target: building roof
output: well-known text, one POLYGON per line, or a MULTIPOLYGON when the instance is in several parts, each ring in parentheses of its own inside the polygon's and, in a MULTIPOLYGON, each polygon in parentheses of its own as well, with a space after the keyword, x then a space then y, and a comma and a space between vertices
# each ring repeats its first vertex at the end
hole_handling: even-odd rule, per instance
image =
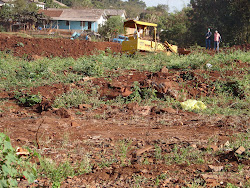
POLYGON ((47 16, 51 17, 52 20, 58 20, 75 21, 96 21, 100 19, 102 15, 103 16, 106 17, 105 11, 100 9, 49 9, 45 10, 39 10, 47 16))
POLYGON ((42 13, 47 16, 52 18, 55 17, 60 17, 60 15, 61 15, 63 11, 58 9, 59 10, 39 10, 39 13, 42 13))
POLYGON ((122 16, 124 14, 126 17, 126 11, 122 9, 105 9, 105 12, 107 16, 122 16))

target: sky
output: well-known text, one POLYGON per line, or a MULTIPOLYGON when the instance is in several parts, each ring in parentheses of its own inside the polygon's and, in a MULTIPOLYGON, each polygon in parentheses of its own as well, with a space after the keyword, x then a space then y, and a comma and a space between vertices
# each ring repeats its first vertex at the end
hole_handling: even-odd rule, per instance
POLYGON ((170 10, 170 12, 173 12, 175 10, 180 10, 189 3, 190 3, 190 0, 143 0, 149 8, 149 6, 157 6, 159 4, 165 4, 169 6, 170 10))

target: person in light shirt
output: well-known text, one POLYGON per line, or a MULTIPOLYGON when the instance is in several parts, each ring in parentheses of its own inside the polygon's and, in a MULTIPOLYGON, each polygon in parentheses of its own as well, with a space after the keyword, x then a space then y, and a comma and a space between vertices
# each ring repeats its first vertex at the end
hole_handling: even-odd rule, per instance
POLYGON ((219 44, 221 40, 221 36, 218 32, 217 29, 214 34, 214 50, 218 50, 216 51, 219 52, 219 44))

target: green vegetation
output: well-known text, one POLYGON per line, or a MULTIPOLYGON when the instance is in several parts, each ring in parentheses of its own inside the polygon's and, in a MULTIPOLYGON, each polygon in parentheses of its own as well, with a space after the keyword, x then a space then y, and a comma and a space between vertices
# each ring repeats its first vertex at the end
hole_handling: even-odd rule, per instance
POLYGON ((104 37, 113 38, 118 36, 118 34, 122 34, 124 32, 123 23, 123 19, 119 16, 113 16, 109 18, 105 24, 100 27, 99 26, 98 33, 100 34, 104 37))
POLYGON ((180 164, 189 164, 187 165, 194 164, 200 164, 205 162, 204 159, 203 155, 204 157, 205 152, 198 151, 195 149, 191 147, 180 147, 180 148, 176 145, 175 145, 171 152, 172 153, 167 154, 164 156, 166 165, 167 164, 171 164, 175 163, 180 164))
POLYGON ((24 159, 19 156, 16 155, 16 151, 15 150, 12 146, 10 140, 10 138, 6 135, 2 133, 0 133, 0 183, 0 187, 17 187, 17 178, 21 178, 23 177, 27 178, 29 183, 33 183, 33 182, 37 176, 37 172, 36 168, 33 164, 29 162, 29 157, 28 159, 24 159))
POLYGON ((38 104, 42 102, 42 97, 39 95, 33 95, 26 93, 28 94, 24 94, 21 92, 16 92, 15 97, 18 101, 19 104, 26 106, 32 106, 36 104, 38 104))
POLYGON ((72 58, 66 58, 62 59, 57 57, 52 59, 46 58, 28 62, 22 59, 13 57, 12 55, 2 52, 0 54, 0 88, 8 90, 15 90, 15 97, 19 103, 29 107, 41 102, 41 96, 38 94, 30 94, 21 90, 24 86, 28 88, 59 83, 69 84, 74 83, 80 84, 82 88, 73 88, 68 92, 56 97, 53 107, 76 107, 80 104, 90 104, 94 106, 98 106, 105 103, 108 104, 122 105, 131 102, 137 102, 146 105, 150 105, 153 101, 157 101, 161 100, 162 104, 179 108, 179 101, 164 95, 164 98, 158 98, 155 89, 150 87, 146 88, 141 88, 139 83, 135 82, 132 88, 132 94, 127 97, 119 97, 109 101, 104 98, 100 98, 97 86, 93 86, 86 82, 82 82, 83 77, 106 77, 107 82, 111 82, 113 78, 112 70, 119 70, 119 74, 115 74, 115 76, 122 74, 124 70, 135 69, 139 71, 143 71, 158 72, 164 65, 168 68, 170 73, 174 68, 187 73, 180 75, 183 80, 179 85, 183 89, 179 90, 179 95, 184 96, 185 92, 185 83, 192 81, 198 83, 192 71, 198 69, 207 73, 199 75, 206 79, 203 83, 216 90, 213 96, 202 96, 194 99, 203 101, 209 107, 201 113, 214 114, 218 113, 228 115, 249 114, 249 74, 249 66, 244 66, 238 67, 236 61, 245 62, 249 62, 250 58, 247 52, 241 51, 230 51, 217 54, 212 57, 205 53, 201 54, 199 51, 187 56, 176 56, 178 55, 167 56, 164 54, 150 54, 142 56, 137 53, 133 58, 122 55, 106 55, 102 53, 98 55, 88 56, 82 57, 76 60, 72 58), (219 71, 221 78, 214 81, 209 75, 215 71, 219 71), (232 73, 227 73, 235 71, 240 73, 239 77, 233 77, 232 73), (207 67, 208 61, 212 67, 207 67))

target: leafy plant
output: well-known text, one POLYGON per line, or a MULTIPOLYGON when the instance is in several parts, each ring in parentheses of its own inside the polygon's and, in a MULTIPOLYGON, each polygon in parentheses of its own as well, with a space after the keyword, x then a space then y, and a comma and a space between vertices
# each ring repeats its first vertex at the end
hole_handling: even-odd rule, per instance
POLYGON ((16 92, 15 94, 15 98, 17 99, 19 104, 21 104, 25 106, 35 106, 33 105, 38 104, 42 102, 42 97, 38 94, 39 95, 29 94, 24 94, 21 92, 16 92))
POLYGON ((121 140, 119 143, 118 149, 120 160, 121 158, 121 164, 124 165, 125 165, 126 160, 127 156, 127 152, 128 152, 130 145, 131 147, 132 142, 131 140, 125 141, 127 140, 121 140))
POLYGON ((162 158, 162 150, 160 146, 156 145, 155 146, 155 158, 159 160, 160 159, 162 158))
POLYGON ((75 174, 74 169, 70 164, 68 161, 61 163, 58 165, 51 160, 45 158, 39 157, 40 164, 39 173, 43 176, 48 177, 52 184, 52 187, 60 187, 62 181, 68 177, 68 176, 72 176, 75 174))
POLYGON ((24 44, 22 42, 18 42, 16 45, 19 47, 24 47, 24 44))
POLYGON ((17 178, 21 178, 23 177, 27 178, 29 183, 32 183, 35 179, 37 175, 37 171, 34 165, 32 165, 29 161, 24 159, 17 156, 15 150, 12 146, 9 137, 3 133, 0 133, 0 187, 18 187, 17 178))

